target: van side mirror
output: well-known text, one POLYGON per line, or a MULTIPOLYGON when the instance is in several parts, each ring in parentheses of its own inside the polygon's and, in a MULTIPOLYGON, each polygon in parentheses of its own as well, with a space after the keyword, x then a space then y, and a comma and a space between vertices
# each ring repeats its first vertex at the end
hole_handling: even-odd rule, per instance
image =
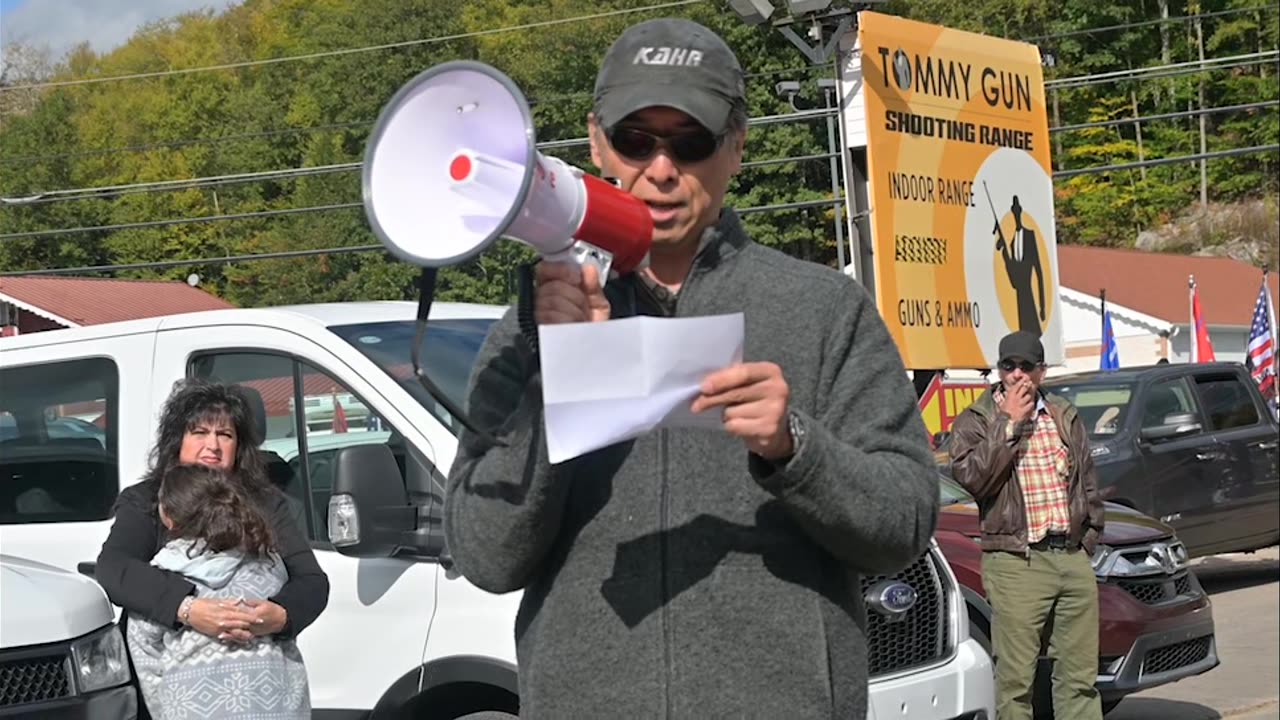
POLYGON ((1143 428, 1140 432, 1141 439, 1147 442, 1171 439, 1199 432, 1202 428, 1197 416, 1190 413, 1175 413, 1167 415, 1163 418, 1162 424, 1143 428))
POLYGON ((328 508, 328 527, 330 541, 340 554, 355 557, 389 557, 404 553, 415 555, 438 556, 443 550, 443 530, 440 522, 409 500, 398 465, 390 449, 383 444, 367 444, 343 448, 335 452, 333 486, 328 508))

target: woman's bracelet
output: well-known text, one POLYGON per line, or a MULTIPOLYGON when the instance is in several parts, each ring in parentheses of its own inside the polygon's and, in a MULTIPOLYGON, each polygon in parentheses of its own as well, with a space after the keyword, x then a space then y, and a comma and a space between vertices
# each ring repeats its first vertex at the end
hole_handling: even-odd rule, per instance
POLYGON ((190 624, 189 619, 191 607, 195 598, 191 595, 187 595, 182 601, 177 612, 177 617, 181 624, 186 625, 190 624))

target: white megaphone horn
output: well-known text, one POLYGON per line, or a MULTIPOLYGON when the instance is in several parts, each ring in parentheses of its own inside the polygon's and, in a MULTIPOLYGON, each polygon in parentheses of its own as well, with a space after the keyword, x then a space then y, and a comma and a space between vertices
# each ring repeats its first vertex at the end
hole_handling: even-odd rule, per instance
POLYGON ((363 199, 373 232, 391 252, 403 260, 425 268, 457 264, 475 257, 502 235, 526 243, 547 259, 596 263, 602 283, 610 268, 623 274, 645 263, 654 229, 648 206, 605 181, 537 151, 532 115, 523 94, 509 77, 489 65, 472 61, 452 61, 433 66, 406 83, 383 108, 371 134, 363 167, 363 199))

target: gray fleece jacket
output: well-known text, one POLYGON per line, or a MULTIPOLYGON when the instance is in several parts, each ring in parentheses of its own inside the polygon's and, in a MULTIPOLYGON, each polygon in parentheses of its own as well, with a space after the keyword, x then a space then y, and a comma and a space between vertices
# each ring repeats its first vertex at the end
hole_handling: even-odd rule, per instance
MULTIPOLYGON (((719 430, 662 429, 552 467, 547 461, 538 359, 513 310, 491 330, 476 364, 469 391, 469 414, 500 442, 496 446, 465 432, 447 484, 445 530, 456 566, 469 581, 493 593, 525 590, 515 625, 523 718, 862 718, 866 707, 866 622, 857 573, 888 573, 904 568, 926 549, 936 523, 938 483, 912 386, 874 303, 858 283, 834 271, 750 242, 734 212, 728 210, 706 237, 678 297, 676 316, 702 316, 743 311, 745 318, 745 361, 773 361, 781 367, 805 431, 794 456, 780 467, 749 454, 741 440, 719 430)), ((607 284, 614 317, 657 313, 631 275, 607 284)))

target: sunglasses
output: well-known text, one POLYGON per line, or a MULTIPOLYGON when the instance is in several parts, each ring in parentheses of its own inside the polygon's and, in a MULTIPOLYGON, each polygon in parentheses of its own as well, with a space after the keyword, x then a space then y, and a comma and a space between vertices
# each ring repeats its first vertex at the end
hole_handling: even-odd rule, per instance
POLYGON ((1020 369, 1025 373, 1029 373, 1038 368, 1039 364, 1024 360, 1017 361, 1010 359, 999 361, 998 367, 1005 372, 1011 372, 1016 369, 1020 369))
POLYGON ((631 127, 616 126, 607 131, 608 140, 615 151, 624 157, 636 161, 644 161, 650 159, 661 146, 678 162, 690 164, 702 162, 710 157, 719 149, 725 135, 716 135, 704 128, 673 135, 661 136, 631 127))

